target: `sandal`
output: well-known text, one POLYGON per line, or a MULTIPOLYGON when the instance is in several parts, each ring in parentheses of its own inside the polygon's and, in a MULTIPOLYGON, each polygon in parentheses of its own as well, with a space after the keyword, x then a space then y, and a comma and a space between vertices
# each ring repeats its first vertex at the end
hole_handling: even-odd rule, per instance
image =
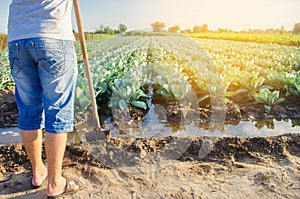
POLYGON ((57 199, 67 195, 72 194, 79 190, 83 187, 84 187, 84 182, 82 178, 69 178, 65 177, 66 181, 66 186, 64 192, 58 195, 54 196, 47 196, 48 199, 57 199))

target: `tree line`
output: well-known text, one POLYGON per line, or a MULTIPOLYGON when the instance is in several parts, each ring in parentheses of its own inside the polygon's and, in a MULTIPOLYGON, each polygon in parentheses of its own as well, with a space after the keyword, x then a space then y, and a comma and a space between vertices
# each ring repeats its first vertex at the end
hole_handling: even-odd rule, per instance
MULTIPOLYGON (((200 25, 196 25, 191 29, 181 29, 180 26, 176 25, 169 27, 166 30, 166 25, 164 22, 156 21, 150 24, 152 28, 153 32, 157 32, 184 33, 194 33, 217 32, 237 32, 226 28, 219 28, 215 31, 213 31, 209 30, 209 25, 207 24, 200 25)), ((86 32, 85 36, 87 40, 93 39, 97 39, 103 35, 127 34, 129 35, 133 34, 140 34, 140 32, 138 31, 134 31, 126 32, 128 28, 125 24, 119 24, 119 25, 116 30, 108 26, 104 26, 102 23, 94 32, 86 32)), ((274 29, 270 28, 265 30, 255 29, 249 29, 244 31, 240 31, 238 32, 257 33, 282 34, 289 33, 296 34, 300 34, 300 23, 295 23, 292 31, 289 31, 285 30, 283 26, 280 28, 274 29)), ((0 32, 0 50, 1 50, 7 47, 7 35, 5 34, 1 34, 0 32)), ((76 31, 73 31, 76 39, 78 37, 76 31)))
MULTIPOLYGON (((209 25, 207 24, 199 25, 195 25, 191 30, 190 28, 186 29, 181 29, 178 25, 172 26, 166 29, 166 27, 165 23, 158 21, 156 21, 150 24, 154 32, 160 32, 167 31, 173 33, 179 33, 177 32, 184 33, 193 33, 212 32, 236 32, 238 31, 234 31, 227 28, 218 28, 217 31, 213 31, 209 30, 209 25)), ((283 26, 280 28, 272 29, 274 28, 269 28, 265 30, 257 29, 247 29, 249 30, 239 31, 240 32, 257 33, 261 33, 280 34, 289 33, 296 34, 300 34, 300 23, 295 23, 292 31, 287 31, 283 26)))
POLYGON ((102 23, 99 27, 100 28, 96 28, 96 31, 92 32, 95 34, 107 34, 111 35, 118 34, 124 34, 127 30, 127 26, 124 24, 119 24, 118 28, 116 29, 114 29, 108 26, 104 26, 102 23))
MULTIPOLYGON (((251 29, 240 31, 236 31, 226 28, 219 28, 215 31, 210 30, 208 24, 196 25, 192 28, 182 29, 177 25, 172 26, 167 28, 165 23, 160 21, 156 21, 150 24, 153 31, 154 32, 160 32, 181 33, 195 33, 216 32, 228 32, 226 33, 234 32, 255 33, 259 33, 280 34, 290 33, 295 34, 300 34, 300 23, 295 23, 292 31, 285 30, 285 28, 284 27, 273 29, 275 28, 269 28, 265 30, 257 29, 251 29)), ((119 24, 118 28, 114 29, 108 26, 104 26, 102 23, 94 32, 89 32, 92 34, 107 34, 111 35, 120 34, 125 34, 128 28, 125 24, 119 24)))

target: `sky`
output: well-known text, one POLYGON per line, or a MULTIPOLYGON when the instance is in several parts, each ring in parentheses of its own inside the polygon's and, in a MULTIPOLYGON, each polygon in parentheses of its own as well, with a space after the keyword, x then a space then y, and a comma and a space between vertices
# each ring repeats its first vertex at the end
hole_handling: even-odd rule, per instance
MULTIPOLYGON (((209 30, 215 30, 218 28, 228 28, 234 30, 263 29, 272 28, 281 28, 283 25, 286 30, 292 30, 295 23, 300 22, 300 16, 299 12, 300 4, 300 0, 79 0, 83 24, 85 31, 95 31, 101 24, 116 29, 120 23, 125 24, 129 30, 135 30, 151 28, 150 24, 157 20, 165 23, 167 28, 175 25, 179 25, 181 29, 192 28, 196 25, 209 24, 209 30)), ((7 33, 7 21, 9 5, 12 0, 0 0, 0 33, 7 33)), ((77 29, 74 14, 72 21, 75 30, 77 29)))

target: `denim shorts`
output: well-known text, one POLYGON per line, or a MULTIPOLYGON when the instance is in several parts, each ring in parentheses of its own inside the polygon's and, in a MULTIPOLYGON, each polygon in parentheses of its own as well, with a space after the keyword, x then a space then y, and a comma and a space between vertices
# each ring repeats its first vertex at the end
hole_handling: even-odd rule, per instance
POLYGON ((9 57, 11 73, 16 85, 15 89, 16 101, 19 109, 18 118, 18 127, 23 130, 34 130, 44 128, 47 133, 60 133, 73 131, 74 123, 74 99, 77 74, 78 74, 77 65, 77 59, 73 41, 58 40, 45 38, 32 38, 30 39, 25 39, 9 42, 9 57))

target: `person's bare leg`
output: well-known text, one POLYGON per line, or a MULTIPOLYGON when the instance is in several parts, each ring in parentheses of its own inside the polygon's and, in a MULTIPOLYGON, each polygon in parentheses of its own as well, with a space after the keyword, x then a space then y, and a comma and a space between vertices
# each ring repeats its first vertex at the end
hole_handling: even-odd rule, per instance
POLYGON ((45 139, 45 143, 46 155, 48 167, 48 184, 47 195, 50 196, 55 196, 60 194, 64 192, 66 184, 66 180, 62 175, 62 164, 66 146, 67 137, 67 133, 56 134, 46 133, 45 139))
POLYGON ((47 172, 42 160, 42 139, 43 133, 41 129, 37 129, 39 130, 22 130, 22 137, 23 143, 25 147, 26 152, 31 163, 33 175, 32 182, 33 185, 37 186, 41 185, 45 178, 46 178, 47 172))

